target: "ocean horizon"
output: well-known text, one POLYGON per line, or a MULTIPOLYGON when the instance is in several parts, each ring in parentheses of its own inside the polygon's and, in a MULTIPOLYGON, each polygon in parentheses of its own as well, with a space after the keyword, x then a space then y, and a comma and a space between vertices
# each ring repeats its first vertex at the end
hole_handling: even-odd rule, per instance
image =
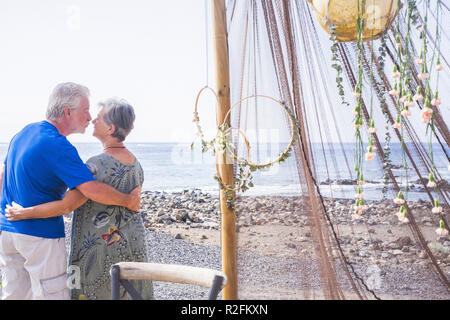
MULTIPOLYGON (((143 191, 178 192, 185 190, 199 189, 207 193, 218 194, 219 190, 218 182, 214 178, 216 172, 215 157, 209 152, 201 153, 200 143, 196 143, 193 150, 190 150, 190 143, 160 142, 129 142, 125 145, 134 153, 144 169, 145 180, 143 186, 143 191)), ((323 152, 320 143, 313 143, 314 159, 320 191, 324 197, 345 198, 353 199, 356 187, 351 183, 354 172, 350 172, 348 168, 353 169, 353 157, 354 143, 343 143, 344 148, 343 152, 340 143, 325 143, 323 152)), ((264 195, 275 195, 292 196, 299 195, 301 191, 295 160, 293 156, 281 165, 276 165, 264 172, 260 171, 252 173, 254 186, 244 193, 238 194, 255 196, 264 195)), ((384 169, 380 169, 379 159, 369 162, 365 162, 364 177, 367 182, 364 186, 365 199, 370 200, 382 199, 384 169)), ((285 145, 261 144, 257 155, 252 155, 252 161, 263 162, 274 158, 284 149, 285 145)), ((398 167, 401 161, 401 143, 391 143, 391 161, 394 166, 393 172, 400 184, 404 186, 406 179, 404 175, 404 169, 398 167)), ((91 157, 103 152, 101 144, 94 142, 74 142, 82 160, 86 161, 91 157)), ((428 196, 418 182, 419 177, 409 170, 408 175, 408 182, 412 187, 408 194, 408 199, 415 201, 420 199, 429 200, 428 196)), ((450 176, 447 159, 439 145, 434 145, 433 149, 435 162, 438 170, 447 183, 450 176)), ((9 143, 0 143, 0 158, 5 159, 9 143)), ((429 147, 424 143, 425 148, 429 147)), ((427 177, 428 173, 422 176, 427 177)))

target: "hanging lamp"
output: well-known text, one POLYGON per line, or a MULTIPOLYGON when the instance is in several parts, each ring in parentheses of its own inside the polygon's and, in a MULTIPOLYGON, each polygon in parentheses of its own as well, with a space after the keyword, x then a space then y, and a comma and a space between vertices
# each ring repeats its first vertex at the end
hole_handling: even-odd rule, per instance
MULTIPOLYGON (((335 25, 337 40, 344 42, 349 41, 356 41, 358 34, 357 26, 358 10, 358 3, 362 7, 363 0, 352 1, 346 0, 308 0, 311 4, 319 24, 323 27, 325 31, 331 34, 331 27, 335 25)), ((399 10, 399 4, 398 0, 365 0, 364 16, 365 24, 363 32, 363 40, 367 40, 372 39, 372 31, 374 39, 382 35, 385 30, 389 28, 397 15, 399 10)))

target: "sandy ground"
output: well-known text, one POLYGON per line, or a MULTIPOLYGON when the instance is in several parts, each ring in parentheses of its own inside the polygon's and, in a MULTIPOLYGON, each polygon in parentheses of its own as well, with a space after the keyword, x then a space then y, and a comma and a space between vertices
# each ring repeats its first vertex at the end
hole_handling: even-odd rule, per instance
MULTIPOLYGON (((308 227, 273 225, 254 225, 256 226, 238 227, 237 236, 237 245, 239 249, 254 251, 264 255, 276 257, 291 257, 298 254, 306 255, 313 254, 308 249, 308 243, 311 239, 310 230, 308 227)), ((410 228, 406 225, 391 226, 387 227, 382 225, 375 226, 357 225, 352 226, 346 225, 340 225, 336 228, 338 234, 361 236, 365 236, 370 235, 372 239, 380 239, 384 242, 392 242, 403 236, 413 237, 410 228)), ((157 230, 174 236, 181 235, 182 238, 190 242, 203 245, 210 245, 220 246, 221 242, 221 234, 220 230, 193 228, 176 224, 170 225, 158 226, 157 230)), ((428 226, 422 226, 421 229, 426 241, 432 241, 436 239, 435 232, 436 227, 428 226)))
MULTIPOLYGON (((310 269, 309 264, 314 264, 315 255, 311 242, 310 228, 306 226, 257 225, 245 227, 238 227, 237 239, 238 253, 246 263, 241 267, 238 260, 239 278, 239 299, 323 299, 323 293, 320 287, 317 272, 310 269), (262 267, 260 262, 252 262, 254 256, 264 257, 262 263, 272 265, 266 269, 262 267), (250 279, 255 272, 261 273, 254 281, 250 279), (286 270, 286 276, 279 272, 284 270, 283 263, 287 263, 286 270), (278 269, 273 267, 279 264, 278 269)), ((383 276, 383 289, 376 291, 377 297, 383 300, 391 300, 450 299, 450 294, 431 270, 431 265, 428 258, 420 258, 408 251, 420 247, 414 240, 409 249, 403 249, 405 253, 393 256, 387 259, 380 258, 379 253, 375 254, 375 250, 369 249, 365 246, 353 245, 356 253, 350 254, 346 251, 346 256, 352 260, 354 266, 367 282, 371 282, 366 270, 376 265, 381 268, 383 276), (359 250, 368 252, 372 255, 361 260, 358 256, 359 250)), ((336 232, 343 235, 351 235, 355 238, 368 237, 375 242, 393 243, 398 239, 404 237, 414 238, 408 225, 392 225, 387 227, 383 225, 368 226, 363 224, 357 225, 338 225, 336 232)), ((202 229, 173 224, 158 228, 156 230, 191 243, 199 245, 220 247, 220 230, 202 229)), ((422 226, 421 229, 426 241, 434 241, 436 238, 433 226, 422 226)), ((344 286, 343 289, 346 299, 360 299, 351 289, 344 286)), ((438 258, 439 263, 449 277, 449 270, 444 256, 445 264, 438 258)), ((366 293, 368 299, 376 299, 372 295, 366 293)), ((344 272, 340 272, 339 277, 343 276, 344 272)))

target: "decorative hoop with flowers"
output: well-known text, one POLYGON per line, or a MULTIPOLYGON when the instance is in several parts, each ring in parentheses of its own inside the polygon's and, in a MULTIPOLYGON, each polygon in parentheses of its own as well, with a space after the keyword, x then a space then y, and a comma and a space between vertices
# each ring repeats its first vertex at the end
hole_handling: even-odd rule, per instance
POLYGON ((256 97, 265 98, 271 100, 277 103, 285 111, 289 118, 292 130, 291 131, 291 137, 290 141, 288 145, 282 153, 280 153, 278 157, 265 163, 254 163, 249 160, 248 161, 242 158, 239 158, 235 153, 235 147, 231 144, 227 144, 227 149, 232 157, 239 163, 244 163, 252 169, 263 169, 268 168, 277 163, 283 162, 289 157, 292 147, 298 138, 298 130, 299 126, 298 121, 292 111, 288 108, 284 102, 280 101, 268 96, 262 95, 252 95, 254 96, 249 96, 242 99, 231 106, 228 112, 225 116, 225 120, 221 127, 225 125, 226 120, 230 115, 232 109, 239 105, 244 101, 253 98, 258 98, 256 97))
MULTIPOLYGON (((262 95, 255 95, 246 97, 240 100, 231 106, 224 118, 224 122, 218 126, 217 134, 212 140, 206 140, 200 125, 200 120, 198 114, 198 104, 200 96, 205 90, 210 90, 216 98, 218 104, 218 96, 212 88, 208 87, 204 87, 198 93, 195 104, 194 117, 193 121, 197 130, 196 136, 201 140, 203 153, 211 149, 216 156, 220 153, 225 153, 226 157, 230 156, 236 163, 240 167, 234 180, 234 185, 227 185, 221 177, 218 164, 216 165, 217 171, 215 178, 219 183, 220 188, 224 190, 227 201, 227 206, 232 207, 235 199, 234 192, 239 191, 244 192, 254 186, 252 180, 251 172, 269 168, 275 164, 284 162, 290 155, 293 145, 297 141, 299 133, 299 123, 293 112, 289 109, 285 103, 268 96, 262 95), (227 123, 227 119, 230 115, 232 110, 246 100, 257 97, 268 99, 277 103, 286 113, 290 121, 291 127, 291 138, 287 148, 274 159, 264 163, 255 163, 250 161, 250 145, 247 138, 242 130, 238 128, 239 134, 243 137, 247 150, 247 159, 237 156, 231 137, 232 129, 227 123)), ((192 142, 191 149, 193 149, 194 142, 192 142)))

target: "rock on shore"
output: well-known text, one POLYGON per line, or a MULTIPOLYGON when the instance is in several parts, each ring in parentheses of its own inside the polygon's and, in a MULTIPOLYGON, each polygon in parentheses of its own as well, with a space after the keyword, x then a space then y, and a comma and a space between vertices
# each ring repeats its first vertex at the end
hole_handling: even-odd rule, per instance
MULTIPOLYGON (((220 229, 220 207, 218 198, 197 189, 171 193, 154 191, 146 191, 142 193, 141 210, 145 224, 148 228, 174 224, 183 224, 193 228, 220 229)), ((302 226, 308 225, 303 201, 299 197, 279 196, 239 196, 236 205, 236 214, 238 226, 269 225, 302 226)), ((351 221, 352 210, 354 203, 354 199, 333 199, 323 198, 328 215, 331 221, 336 224, 345 224, 390 225, 399 225, 398 219, 394 214, 400 208, 392 200, 366 201, 368 208, 361 220, 351 221)), ((418 225, 429 226, 439 226, 439 216, 431 213, 432 206, 430 202, 421 200, 408 204, 418 225)))
MULTIPOLYGON (((329 217, 338 233, 339 243, 347 259, 356 265, 400 266, 407 268, 414 266, 431 268, 427 254, 415 238, 407 224, 401 224, 394 214, 400 209, 392 200, 366 201, 368 209, 360 220, 351 221, 354 199, 323 199, 329 217)), ((143 193, 141 211, 145 226, 152 231, 163 230, 166 226, 188 229, 197 229, 220 230, 220 211, 219 198, 197 189, 169 193, 148 191, 143 193)), ((274 235, 266 234, 260 237, 270 237, 273 242, 279 241, 276 234, 280 232, 279 226, 292 228, 302 231, 285 244, 287 252, 295 255, 303 252, 305 257, 314 253, 305 249, 311 245, 311 231, 303 203, 300 197, 274 196, 239 196, 236 205, 236 230, 261 227, 272 231, 274 235)), ((446 273, 450 275, 450 238, 438 238, 434 231, 439 226, 439 216, 431 213, 431 203, 423 200, 408 203, 416 222, 420 228, 431 251, 435 255, 437 262, 446 273)))

